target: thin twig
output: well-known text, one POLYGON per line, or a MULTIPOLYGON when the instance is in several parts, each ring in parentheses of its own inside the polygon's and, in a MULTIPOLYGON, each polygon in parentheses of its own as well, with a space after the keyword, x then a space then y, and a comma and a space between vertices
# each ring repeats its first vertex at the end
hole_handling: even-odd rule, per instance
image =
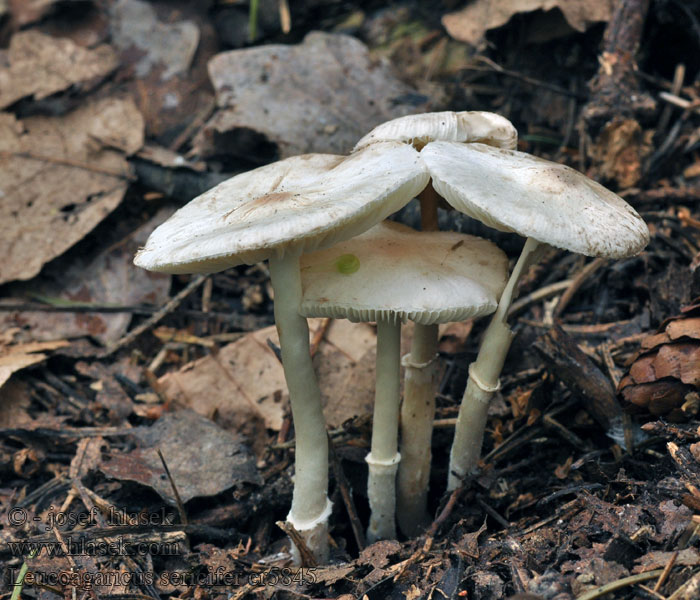
POLYGON ((607 259, 603 258, 597 258, 586 265, 574 279, 560 298, 554 310, 553 318, 559 318, 573 297, 587 279, 594 273, 607 263, 607 259))
POLYGON ((208 275, 200 275, 195 278, 183 289, 148 319, 128 333, 119 340, 107 348, 102 357, 108 356, 131 343, 140 335, 152 327, 167 315, 176 309, 184 299, 200 286, 207 279, 208 275))
POLYGON ((160 448, 157 448, 157 453, 161 461, 172 488, 176 501, 181 523, 185 525, 188 524, 188 521, 184 506, 176 485, 160 448))
POLYGON ((329 452, 333 471, 348 515, 355 540, 358 547, 361 550, 365 548, 366 544, 362 526, 348 485, 347 480, 330 435, 328 435, 329 452))
POLYGON ((664 569, 659 569, 631 576, 620 579, 598 587, 576 598, 576 600, 593 600, 612 592, 645 581, 653 579, 662 573, 664 569))

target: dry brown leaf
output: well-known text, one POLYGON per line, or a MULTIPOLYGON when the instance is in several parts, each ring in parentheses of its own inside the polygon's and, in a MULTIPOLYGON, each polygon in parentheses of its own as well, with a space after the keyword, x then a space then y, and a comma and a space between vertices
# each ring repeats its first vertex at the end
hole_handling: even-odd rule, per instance
POLYGON ((224 430, 214 423, 187 410, 183 410, 163 416, 153 426, 133 428, 133 434, 140 446, 129 452, 119 452, 114 449, 112 454, 101 458, 100 470, 113 479, 134 481, 153 489, 164 499, 174 505, 175 499, 171 482, 165 473, 162 462, 156 450, 160 449, 182 501, 186 502, 196 497, 214 496, 240 482, 262 484, 262 479, 257 471, 253 457, 239 435, 224 430))
MULTIPOLYGON (((23 26, 37 21, 46 15, 59 0, 8 0, 13 21, 18 25, 23 26)), ((0 7, 4 4, 0 1, 0 7)), ((0 15, 4 12, 0 9, 0 15)))
POLYGON ((58 340, 49 342, 25 344, 17 344, 0 348, 0 389, 13 373, 44 360, 48 356, 42 352, 69 346, 69 342, 65 340, 58 340))
POLYGON ((109 98, 86 106, 62 117, 31 117, 19 122, 12 114, 0 113, 0 254, 0 283, 18 279, 25 280, 35 276, 46 262, 59 255, 79 240, 112 211, 120 202, 126 189, 129 169, 125 156, 138 150, 143 143, 143 120, 132 101, 109 98))
MULTIPOLYGON (((670 551, 652 551, 634 560, 637 564, 632 570, 633 573, 640 573, 656 569, 663 568, 667 565, 674 552, 670 551)), ((700 554, 696 548, 685 548, 676 555, 674 561, 674 565, 693 566, 700 564, 700 554)))
POLYGON ((613 0, 475 0, 462 9, 444 16, 442 21, 449 34, 456 39, 477 46, 482 45, 486 31, 502 26, 517 14, 539 10, 548 11, 554 8, 560 9, 569 25, 577 31, 582 32, 589 26, 594 23, 608 20, 612 14, 613 0))
POLYGON ((598 166, 598 171, 603 178, 616 181, 619 188, 628 188, 637 185, 642 175, 642 164, 652 151, 653 147, 651 143, 653 131, 643 131, 637 120, 631 119, 612 122, 606 125, 594 145, 589 148, 589 154, 598 166))
POLYGON ((119 0, 109 3, 111 41, 119 53, 122 66, 134 76, 124 84, 144 116, 149 137, 158 137, 161 142, 169 144, 177 133, 181 133, 184 126, 209 106, 213 111, 213 98, 209 88, 206 61, 218 51, 217 40, 205 3, 189 2, 174 5, 166 2, 154 3, 137 0, 119 0))
POLYGON ((26 411, 29 406, 31 401, 30 394, 28 387, 24 382, 16 380, 11 380, 4 385, 0 384, 0 429, 15 427, 29 423, 33 420, 26 411))
POLYGON ((311 152, 327 152, 340 154, 348 152, 362 135, 380 123, 402 115, 427 110, 427 103, 421 98, 417 104, 415 91, 399 81, 385 63, 371 60, 367 47, 358 40, 344 35, 313 32, 299 45, 270 45, 221 53, 209 61, 209 73, 217 94, 218 111, 195 141, 196 153, 205 156, 226 152, 262 161, 276 154, 281 158, 311 152))
POLYGON ((112 49, 105 44, 93 49, 85 49, 66 38, 55 38, 33 30, 16 33, 12 38, 8 49, 0 51, 0 108, 5 108, 22 98, 32 96, 38 100, 74 86, 86 88, 92 87, 118 67, 118 60, 112 49))
MULTIPOLYGON (((195 411, 244 433, 252 439, 261 427, 279 431, 287 408, 287 391, 282 366, 267 342, 278 345, 277 329, 273 326, 249 334, 223 348, 217 353, 190 363, 178 371, 167 374, 159 380, 161 390, 169 400, 190 407, 195 411)), ((319 346, 315 361, 324 404, 324 411, 330 426, 334 427, 351 417, 371 410, 374 382, 373 369, 370 377, 365 370, 358 374, 356 365, 366 365, 365 356, 377 344, 373 328, 366 324, 353 324, 343 320, 332 322, 324 339, 319 346), (358 381, 369 381, 369 394, 357 390, 358 381)), ((322 324, 324 319, 309 319, 311 338, 322 324)))
MULTIPOLYGON (((138 248, 143 245, 153 229, 169 217, 173 211, 169 209, 162 209, 148 222, 121 241, 110 246, 95 256, 71 256, 70 261, 58 260, 47 267, 40 277, 28 283, 11 284, 8 288, 8 295, 16 298, 13 302, 21 302, 23 298, 37 295, 61 301, 95 304, 131 306, 142 304, 160 305, 169 300, 170 276, 134 268, 133 257, 138 248)), ((16 311, 0 313, 0 327, 5 328, 21 325, 22 331, 16 336, 19 342, 26 339, 41 340, 90 336, 104 344, 112 343, 121 337, 127 330, 131 317, 131 313, 67 312, 53 312, 16 311)))

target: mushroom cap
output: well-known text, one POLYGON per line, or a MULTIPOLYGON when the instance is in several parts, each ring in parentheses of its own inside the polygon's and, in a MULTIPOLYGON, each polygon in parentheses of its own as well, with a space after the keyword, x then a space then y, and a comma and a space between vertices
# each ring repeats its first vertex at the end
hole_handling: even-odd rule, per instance
POLYGON ((134 260, 135 264, 148 270, 172 273, 197 273, 214 272, 240 264, 250 264, 272 257, 305 252, 328 246, 361 233, 399 209, 424 188, 430 177, 417 151, 405 144, 390 142, 375 145, 348 157, 320 154, 311 154, 292 157, 236 176, 225 181, 191 201, 153 232, 134 260))
POLYGON ((300 310, 302 316, 334 317, 364 322, 379 320, 402 321, 408 319, 423 325, 457 321, 494 312, 508 276, 508 258, 497 246, 481 238, 454 232, 418 232, 406 226, 386 221, 358 236, 327 249, 303 255, 301 261, 303 299, 300 310), (348 255, 356 257, 348 270, 338 260, 347 261, 348 255))
POLYGON ((640 252, 649 241, 649 232, 645 223, 632 207, 621 198, 603 186, 571 168, 517 151, 501 149, 478 143, 465 145, 447 142, 431 142, 422 149, 421 154, 431 174, 433 187, 454 208, 500 231, 513 232, 561 248, 589 256, 620 258, 640 252))
POLYGON ((408 143, 419 149, 431 141, 445 141, 466 143, 479 142, 501 148, 514 149, 517 143, 517 130, 506 118, 494 113, 481 111, 468 111, 456 112, 446 111, 403 116, 386 122, 376 127, 361 139, 355 146, 353 151, 357 151, 371 144, 382 141, 398 141, 408 143))

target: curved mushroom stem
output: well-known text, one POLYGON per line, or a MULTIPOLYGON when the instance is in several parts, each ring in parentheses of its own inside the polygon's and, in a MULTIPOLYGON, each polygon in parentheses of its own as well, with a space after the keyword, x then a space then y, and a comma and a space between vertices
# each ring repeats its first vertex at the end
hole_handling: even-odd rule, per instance
POLYGON ((431 443, 435 406, 435 364, 438 325, 415 325, 412 352, 401 361, 405 369, 404 399, 401 408, 401 449, 402 459, 399 470, 397 484, 397 517, 400 529, 406 535, 412 537, 421 533, 430 522, 427 510, 427 498, 431 458, 431 443))
MULTIPOLYGON (((427 506, 427 496, 430 473, 432 429, 435 409, 434 370, 433 364, 437 348, 438 326, 416 324, 408 364, 404 361, 406 367, 404 390, 404 399, 401 409, 401 451, 404 458, 399 467, 397 501, 397 517, 401 531, 410 538, 418 535, 430 522, 427 506)), ((438 231, 438 203, 440 196, 430 183, 418 196, 421 209, 421 231, 438 231)))
POLYGON ((522 274, 537 258, 537 250, 540 246, 539 242, 532 238, 528 238, 500 299, 499 304, 483 336, 477 359, 470 365, 467 385, 460 408, 455 429, 455 436, 451 450, 447 490, 452 491, 461 485, 464 476, 473 470, 479 460, 487 417, 489 401, 500 387, 499 378, 513 337, 513 333, 507 323, 508 312, 514 298, 516 286, 522 274))
POLYGON ((400 341, 401 325, 399 321, 379 320, 377 324, 377 348, 375 398, 371 446, 371 452, 365 457, 369 467, 368 488, 368 495, 371 513, 367 534, 367 538, 370 543, 380 539, 392 539, 396 537, 395 512, 396 474, 401 457, 397 450, 398 446, 398 426, 400 395, 399 387, 400 377, 400 341))
MULTIPOLYGON (((279 336, 283 367, 288 388, 296 438, 295 461, 295 479, 292 504, 287 520, 301 535, 319 565, 328 561, 328 521, 331 511, 331 503, 327 497, 328 479, 328 442, 319 386, 313 368, 310 353, 308 325, 306 319, 299 315, 299 308, 302 297, 299 260, 299 256, 284 256, 269 259, 271 282, 275 293, 274 310, 276 325, 279 336)), ((299 551, 293 546, 294 561, 300 563, 299 551)))

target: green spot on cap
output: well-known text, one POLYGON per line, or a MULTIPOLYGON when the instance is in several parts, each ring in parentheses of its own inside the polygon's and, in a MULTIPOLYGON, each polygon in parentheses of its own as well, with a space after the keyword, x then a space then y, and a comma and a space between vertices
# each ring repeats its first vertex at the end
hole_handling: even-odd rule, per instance
POLYGON ((343 274, 348 275, 352 274, 358 271, 360 267, 360 260, 356 255, 352 254, 344 254, 337 258, 335 262, 335 265, 339 273, 343 274))

